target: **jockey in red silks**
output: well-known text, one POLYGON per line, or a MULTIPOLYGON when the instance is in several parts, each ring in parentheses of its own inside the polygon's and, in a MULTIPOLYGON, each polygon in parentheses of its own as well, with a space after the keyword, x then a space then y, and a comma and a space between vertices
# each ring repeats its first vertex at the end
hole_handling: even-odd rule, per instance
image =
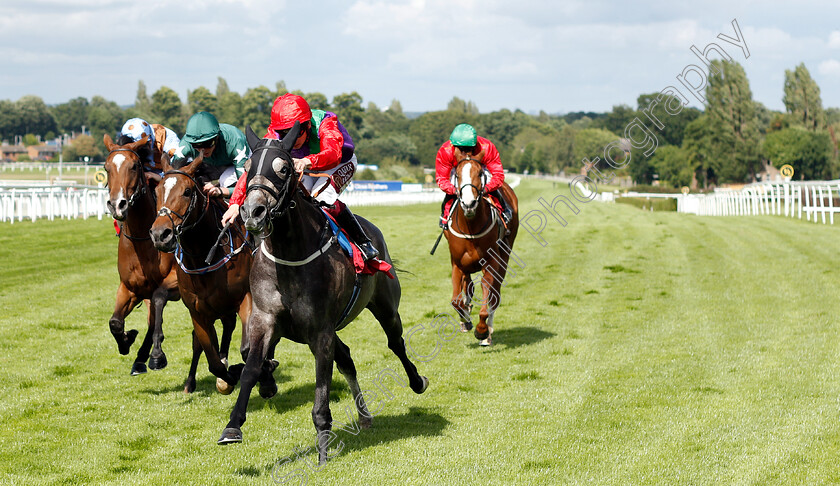
POLYGON ((484 187, 484 192, 497 200, 501 208, 505 226, 509 223, 512 216, 512 210, 500 191, 505 178, 499 154, 495 145, 488 139, 478 136, 476 131, 470 124, 459 124, 453 131, 448 141, 441 146, 436 156, 436 180, 438 185, 446 194, 441 209, 441 228, 445 225, 452 202, 458 197, 458 189, 453 185, 454 177, 453 173, 459 161, 455 159, 454 149, 456 145, 463 153, 475 156, 484 151, 484 157, 482 161, 483 168, 490 173, 491 177, 484 187))
MULTIPOLYGON (((276 98, 272 109, 270 124, 264 138, 282 139, 296 123, 300 121, 301 131, 291 152, 296 171, 301 174, 301 184, 332 215, 359 247, 365 261, 378 257, 379 253, 355 217, 346 205, 338 199, 341 192, 346 188, 355 172, 357 165, 353 141, 334 113, 321 110, 312 110, 303 97, 289 93, 276 98), (306 174, 317 172, 320 177, 306 174)), ((222 220, 223 225, 238 216, 240 206, 245 200, 247 181, 247 174, 243 174, 237 183, 228 208, 222 220)))

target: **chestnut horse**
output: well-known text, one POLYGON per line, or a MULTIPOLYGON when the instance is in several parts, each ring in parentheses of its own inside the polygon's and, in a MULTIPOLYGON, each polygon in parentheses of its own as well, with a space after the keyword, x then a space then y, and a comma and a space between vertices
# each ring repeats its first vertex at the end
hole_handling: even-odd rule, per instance
POLYGON ((458 161, 455 171, 456 176, 457 200, 452 204, 444 233, 448 242, 451 256, 453 293, 452 304, 462 319, 461 325, 463 332, 472 329, 470 314, 474 285, 471 279, 471 274, 483 272, 481 283, 483 296, 479 323, 475 328, 474 334, 483 346, 492 345, 493 318, 500 301, 500 288, 506 273, 509 257, 518 229, 518 201, 512 188, 505 182, 500 189, 511 208, 513 216, 506 229, 495 206, 484 193, 484 169, 482 162, 484 150, 475 157, 455 147, 455 156, 458 161))
POLYGON ((149 236, 149 230, 155 217, 155 201, 145 176, 138 150, 145 145, 147 140, 145 135, 139 141, 117 146, 107 134, 103 136, 105 145, 109 152, 104 167, 108 174, 109 199, 106 204, 113 218, 121 223, 118 248, 118 268, 120 283, 117 291, 115 309, 109 323, 111 332, 117 343, 120 354, 127 355, 138 333, 137 329, 125 332, 125 318, 141 301, 145 301, 148 309, 148 330, 132 366, 131 375, 145 373, 147 358, 151 369, 162 369, 168 364, 161 345, 164 338, 162 328, 162 313, 167 301, 180 299, 173 255, 162 254, 154 247, 149 236))
MULTIPOLYGON (((252 258, 241 223, 222 228, 221 217, 226 209, 218 199, 206 196, 196 178, 196 172, 204 159, 200 155, 180 170, 172 169, 168 157, 163 156, 162 165, 165 173, 157 188, 157 217, 151 227, 150 234, 156 248, 175 255, 180 293, 193 321, 193 358, 190 371, 191 380, 186 381, 184 390, 187 394, 195 389, 195 375, 198 359, 202 350, 206 354, 210 372, 217 377, 216 387, 221 394, 228 394, 233 391, 236 381, 227 371, 227 356, 238 313, 243 324, 247 322, 251 307, 249 276, 252 258), (222 321, 223 328, 221 348, 213 325, 218 318, 222 321), (215 257, 215 247, 221 241, 224 253, 215 257), (215 258, 208 258, 208 253, 213 253, 215 258)), ((276 387, 268 395, 276 393, 276 387)))
MULTIPOLYGON (((367 308, 379 322, 387 337, 388 347, 399 358, 408 377, 410 389, 419 394, 425 392, 429 381, 419 373, 408 357, 398 310, 401 292, 399 281, 380 272, 373 275, 356 275, 353 263, 336 242, 329 230, 327 218, 316 201, 305 195, 298 187, 300 176, 296 171, 289 152, 301 129, 297 122, 283 140, 259 139, 248 126, 246 136, 253 153, 246 165, 248 172, 247 196, 239 211, 247 229, 259 233, 262 240, 251 269, 252 311, 245 334, 249 344, 239 395, 219 443, 240 442, 251 390, 257 381, 274 380, 263 363, 267 354, 283 337, 308 346, 315 358, 315 395, 312 417, 316 429, 320 464, 325 462, 332 423, 329 401, 334 362, 347 381, 359 414, 359 426, 367 428, 372 424, 356 375, 356 369, 347 346, 336 334, 367 308)), ((358 219, 378 250, 383 261, 390 262, 389 252, 381 232, 365 219, 358 219)))

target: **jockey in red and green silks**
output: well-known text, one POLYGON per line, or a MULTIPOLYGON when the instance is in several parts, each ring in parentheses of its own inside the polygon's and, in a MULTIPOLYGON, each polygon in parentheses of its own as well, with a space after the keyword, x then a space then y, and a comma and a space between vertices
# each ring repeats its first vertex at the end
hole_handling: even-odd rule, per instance
MULTIPOLYGON (((365 260, 375 258, 379 253, 347 206, 338 199, 351 180, 356 170, 357 162, 352 139, 334 113, 320 110, 312 110, 302 96, 289 93, 276 98, 272 109, 271 119, 265 138, 282 139, 297 121, 301 124, 301 132, 294 144, 291 153, 296 171, 302 174, 301 181, 304 188, 332 215, 359 247, 365 260), (312 176, 308 173, 318 173, 321 177, 312 176)), ((238 181, 230 202, 231 206, 222 218, 224 224, 238 215, 239 206, 245 201, 247 181, 247 174, 243 174, 238 181)))

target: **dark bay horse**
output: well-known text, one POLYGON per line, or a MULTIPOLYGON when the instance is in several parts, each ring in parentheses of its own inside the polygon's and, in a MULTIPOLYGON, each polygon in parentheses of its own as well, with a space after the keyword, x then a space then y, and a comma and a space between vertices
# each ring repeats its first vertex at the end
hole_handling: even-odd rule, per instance
POLYGON ((151 227, 150 234, 156 248, 163 252, 175 254, 180 293, 193 321, 193 355, 190 372, 184 391, 188 393, 194 391, 197 363, 202 350, 206 353, 210 371, 217 377, 217 390, 226 395, 233 391, 236 381, 227 371, 227 356, 238 313, 243 324, 247 322, 251 307, 249 276, 252 258, 241 223, 234 223, 229 227, 221 227, 221 216, 226 208, 218 199, 206 196, 196 178, 196 172, 204 161, 201 154, 188 165, 178 170, 172 168, 167 156, 163 156, 162 165, 165 173, 157 188, 157 217, 151 227), (220 348, 214 324, 218 318, 224 324, 220 348), (208 255, 218 242, 222 242, 222 251, 207 262, 208 255))
MULTIPOLYGON (((256 381, 273 380, 263 365, 267 352, 283 337, 309 346, 316 363, 315 396, 312 417, 318 436, 319 462, 327 460, 327 448, 332 422, 329 401, 330 388, 334 362, 347 381, 358 410, 360 426, 369 428, 371 419, 356 377, 356 370, 348 347, 336 334, 366 308, 370 310, 385 332, 389 347, 400 360, 408 376, 411 389, 418 394, 427 390, 428 378, 421 376, 407 356, 398 309, 401 292, 399 281, 379 272, 374 275, 356 276, 353 264, 328 232, 327 219, 315 201, 298 190, 300 174, 296 173, 289 151, 300 132, 297 123, 283 140, 259 139, 248 126, 246 133, 253 154, 246 167, 248 171, 247 197, 239 211, 247 229, 261 235, 262 241, 251 268, 252 312, 247 325, 248 353, 242 374, 239 396, 219 443, 242 441, 241 425, 245 422, 249 396, 256 381), (355 292, 358 296, 354 304, 352 297, 355 292)), ((382 233, 365 219, 358 219, 380 253, 380 259, 391 262, 382 233)))
POLYGON ((481 283, 483 297, 479 322, 474 332, 481 345, 488 346, 492 344, 493 316, 500 302, 500 288, 506 273, 511 250, 518 230, 518 201, 514 192, 507 183, 503 183, 501 191, 512 210, 513 215, 506 230, 496 207, 485 197, 482 159, 484 155, 483 151, 476 156, 463 152, 456 146, 455 156, 458 163, 455 169, 459 199, 451 206, 447 228, 444 232, 449 245, 451 260, 453 293, 452 304, 462 319, 462 331, 473 329, 470 314, 474 285, 471 279, 472 274, 483 272, 481 283))
POLYGON ((132 366, 131 375, 146 373, 146 360, 152 370, 161 369, 168 364, 161 346, 163 339, 162 314, 167 301, 180 299, 173 255, 161 254, 153 245, 149 235, 149 230, 155 217, 155 202, 144 173, 140 157, 137 152, 146 142, 145 134, 139 141, 123 145, 116 145, 107 133, 104 137, 105 146, 109 151, 104 167, 108 174, 109 199, 106 204, 113 218, 121 223, 118 248, 118 268, 120 283, 117 291, 115 309, 109 321, 110 330, 117 343, 120 354, 127 355, 138 333, 135 329, 125 332, 125 318, 143 300, 148 308, 148 330, 132 366))

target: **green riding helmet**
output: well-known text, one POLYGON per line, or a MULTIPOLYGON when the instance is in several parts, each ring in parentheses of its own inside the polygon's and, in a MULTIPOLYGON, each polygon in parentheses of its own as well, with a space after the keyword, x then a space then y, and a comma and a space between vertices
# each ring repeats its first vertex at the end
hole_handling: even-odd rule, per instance
POLYGON ((207 141, 219 135, 220 131, 220 126, 215 116, 207 112, 198 112, 189 119, 186 126, 186 132, 183 140, 191 144, 207 141))
POLYGON ((477 143, 477 133, 474 127, 468 124, 464 123, 456 126, 452 132, 449 139, 453 146, 470 147, 474 147, 477 143))

